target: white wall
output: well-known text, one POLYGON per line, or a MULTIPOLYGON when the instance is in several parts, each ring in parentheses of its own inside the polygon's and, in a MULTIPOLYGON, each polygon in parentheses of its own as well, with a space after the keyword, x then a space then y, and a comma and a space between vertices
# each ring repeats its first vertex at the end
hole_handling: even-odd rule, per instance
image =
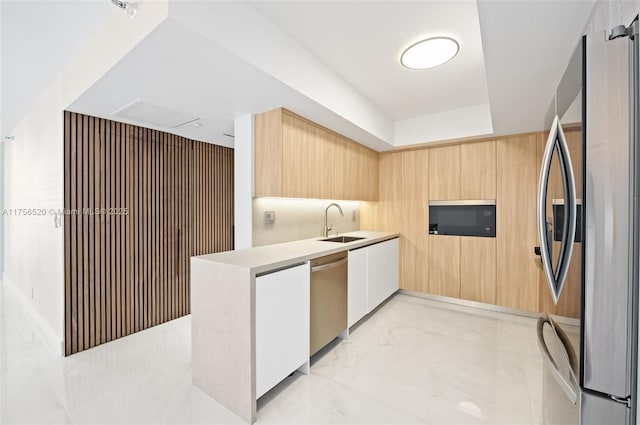
POLYGON ((627 1, 613 0, 599 0, 596 4, 588 21, 585 27, 584 34, 589 34, 606 30, 608 35, 611 28, 618 25, 629 25, 636 15, 640 13, 640 0, 627 1))
POLYGON ((322 236, 324 212, 329 203, 335 202, 340 205, 344 213, 344 217, 341 217, 336 207, 329 208, 328 223, 333 225, 333 229, 330 234, 333 235, 337 232, 341 234, 352 231, 360 230, 360 201, 341 201, 279 198, 254 198, 253 203, 253 246, 260 246, 296 240, 318 237, 322 236), (275 211, 275 224, 265 224, 264 215, 265 211, 275 211))
POLYGON ((490 135, 493 131, 490 105, 487 103, 478 105, 440 112, 416 118, 396 121, 394 125, 394 143, 396 147, 423 143, 490 135))
POLYGON ((235 119, 234 126, 234 242, 234 249, 248 248, 252 246, 252 206, 254 174, 254 155, 253 151, 254 141, 254 119, 252 115, 246 115, 235 119))
MULTIPOLYGON (((4 144, 0 141, 0 213, 1 215, 4 208, 4 144)), ((4 220, 0 216, 0 276, 1 278, 4 268, 4 243, 1 242, 4 240, 4 220)))
POLYGON ((46 214, 41 216, 4 216, 4 248, 5 256, 3 282, 16 291, 20 299, 40 324, 45 335, 57 350, 61 350, 64 336, 64 275, 63 228, 56 228, 50 210, 63 209, 64 166, 63 159, 63 110, 103 75, 153 29, 167 17, 167 1, 140 1, 138 5, 138 13, 133 21, 123 13, 112 14, 103 27, 99 28, 81 51, 42 95, 13 132, 15 140, 5 144, 4 191, 4 207, 8 209, 28 208, 43 209, 46 214))

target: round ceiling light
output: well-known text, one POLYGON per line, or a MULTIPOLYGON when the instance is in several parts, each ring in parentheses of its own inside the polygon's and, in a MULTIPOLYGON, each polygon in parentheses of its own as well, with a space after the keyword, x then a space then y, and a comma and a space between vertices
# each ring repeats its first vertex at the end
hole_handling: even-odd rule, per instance
POLYGON ((423 40, 412 45, 403 52, 400 59, 402 65, 410 69, 429 69, 443 64, 449 61, 455 57, 459 51, 459 44, 455 39, 447 37, 436 37, 423 40))

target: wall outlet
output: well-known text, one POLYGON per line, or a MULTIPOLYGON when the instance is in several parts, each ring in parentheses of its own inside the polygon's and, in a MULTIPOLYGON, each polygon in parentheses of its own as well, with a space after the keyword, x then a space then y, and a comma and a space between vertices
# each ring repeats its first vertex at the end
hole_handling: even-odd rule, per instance
POLYGON ((264 216, 264 220, 265 224, 270 225, 275 223, 275 211, 265 211, 264 216))
POLYGON ((352 221, 356 221, 356 210, 353 210, 352 213, 352 221))

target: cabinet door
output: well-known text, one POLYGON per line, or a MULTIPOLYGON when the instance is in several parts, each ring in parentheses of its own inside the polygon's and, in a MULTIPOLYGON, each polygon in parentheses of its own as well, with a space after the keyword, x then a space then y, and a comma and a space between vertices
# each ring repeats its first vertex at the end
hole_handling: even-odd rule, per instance
POLYGON ((496 199, 496 141, 490 141, 463 144, 460 146, 461 156, 460 161, 461 183, 461 199, 496 199))
POLYGON ((310 272, 309 263, 261 276, 256 278, 256 318, 256 398, 261 396, 291 373, 307 362, 309 358, 310 330, 310 272))
POLYGON ((460 166, 461 150, 460 145, 453 145, 433 148, 429 150, 429 200, 459 200, 461 195, 460 188, 460 181, 461 175, 460 166))
POLYGON ((536 134, 500 139, 497 144, 497 170, 496 225, 497 262, 496 275, 496 303, 503 306, 537 312, 538 306, 538 286, 539 270, 537 264, 539 260, 532 247, 539 244, 536 227, 537 188, 539 169, 536 153, 536 134))
POLYGON ((286 197, 303 198, 309 198, 309 184, 311 165, 311 158, 312 154, 310 141, 313 134, 310 130, 311 125, 284 112, 282 123, 282 160, 281 164, 282 180, 282 196, 286 197))
POLYGON ((429 257, 428 272, 429 278, 428 287, 431 294, 451 297, 460 298, 460 236, 436 235, 429 235, 429 257))
POLYGON ((429 221, 428 214, 428 179, 428 149, 402 152, 401 182, 402 186, 401 233, 401 265, 400 270, 401 288, 412 291, 428 292, 428 225, 429 221))
POLYGON ((367 314, 367 247, 360 249, 349 251, 348 256, 348 327, 352 326, 367 314))
POLYGON ((376 308, 377 306, 399 289, 399 238, 372 245, 367 248, 368 282, 367 308, 369 312, 376 308))
POLYGON ((364 183, 366 188, 366 192, 363 196, 363 200, 368 201, 376 201, 378 198, 378 174, 379 170, 378 163, 378 153, 370 149, 364 149, 365 161, 365 170, 364 183))
POLYGON ((460 298, 468 300, 494 304, 496 303, 496 239, 487 237, 464 237, 460 239, 460 298))
POLYGON ((255 197, 278 197, 282 196, 282 186, 283 150, 282 141, 283 137, 282 112, 282 108, 255 115, 254 160, 254 169, 255 171, 254 182, 255 197))

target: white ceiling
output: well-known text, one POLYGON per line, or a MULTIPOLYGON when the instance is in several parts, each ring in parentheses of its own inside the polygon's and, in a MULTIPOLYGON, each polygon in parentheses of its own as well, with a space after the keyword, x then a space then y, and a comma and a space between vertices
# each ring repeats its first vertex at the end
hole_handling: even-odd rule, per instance
MULTIPOLYGON (((118 64, 105 72, 105 76, 69 106, 71 110, 109 118, 113 112, 137 99, 201 117, 202 127, 186 126, 172 132, 197 139, 231 146, 232 141, 221 133, 233 133, 233 118, 283 106, 381 151, 396 146, 491 134, 505 134, 540 130, 551 98, 594 2, 583 0, 500 1, 496 0, 423 1, 207 2, 169 0, 169 18, 155 29, 118 64), (461 52, 453 61, 439 68, 424 71, 406 70, 397 62, 403 49, 419 39, 436 34, 452 35, 460 40, 461 52)), ((29 81, 13 69, 5 79, 5 19, 12 22, 19 16, 44 28, 32 31, 31 38, 55 53, 55 45, 40 39, 50 37, 50 25, 37 8, 21 15, 7 7, 3 7, 2 119, 5 123, 6 104, 33 103, 30 90, 4 90, 8 87, 24 87, 29 81)), ((20 49, 27 45, 20 39, 13 38, 6 42, 15 57, 20 57, 20 49)), ((59 69, 40 66, 40 84, 59 69)), ((39 60, 40 56, 30 52, 15 62, 39 60)), ((108 0, 91 4, 108 5, 105 16, 113 12, 108 0)), ((80 40, 79 29, 68 31, 80 40)))
POLYGON ((491 111, 495 135, 512 134, 543 129, 545 113, 572 54, 577 44, 596 0, 525 0, 511 1, 479 0, 478 5, 483 42, 491 111))
POLYGON ((79 98, 69 106, 68 110, 140 125, 150 128, 167 131, 186 137, 226 146, 233 146, 233 138, 228 136, 234 133, 234 118, 260 111, 264 111, 283 106, 310 117, 319 122, 337 127, 338 131, 360 140, 368 136, 361 131, 355 131, 354 126, 343 119, 325 110, 306 97, 205 38, 173 20, 167 19, 160 25, 79 98), (197 116, 201 126, 187 125, 172 129, 165 128, 146 122, 139 122, 118 117, 114 113, 138 100, 156 106, 197 116))
POLYGON ((486 103, 488 99, 483 52, 476 1, 405 1, 343 2, 309 1, 302 2, 272 1, 250 2, 253 6, 307 50, 370 100, 395 121, 486 103), (460 53, 444 66, 426 70, 409 70, 400 65, 399 58, 404 49, 421 40, 436 36, 454 37, 460 44, 460 53))

